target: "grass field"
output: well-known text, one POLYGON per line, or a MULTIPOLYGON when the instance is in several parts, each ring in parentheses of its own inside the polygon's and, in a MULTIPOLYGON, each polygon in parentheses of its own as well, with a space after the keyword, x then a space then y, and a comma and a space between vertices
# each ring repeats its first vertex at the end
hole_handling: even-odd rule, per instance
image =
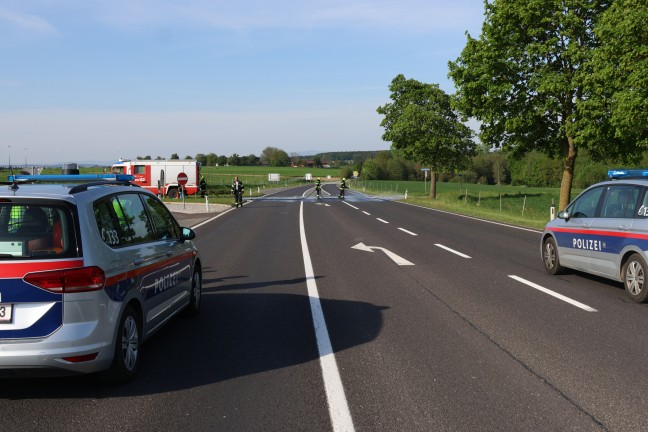
MULTIPOLYGON (((430 183, 421 181, 370 181, 350 180, 350 187, 366 193, 381 196, 396 196, 401 199, 410 203, 531 228, 541 229, 549 219, 552 202, 558 204, 559 190, 555 188, 531 188, 520 186, 505 186, 452 183, 437 183, 437 198, 433 200, 429 197, 430 183)), ((307 184, 306 174, 311 174, 314 181, 318 176, 324 181, 339 182, 340 168, 245 167, 231 166, 233 167, 203 167, 201 172, 206 178, 210 202, 231 204, 230 186, 235 175, 246 185, 245 198, 267 194, 272 189, 307 184), (279 174, 279 182, 270 182, 268 176, 272 173, 279 174)), ((103 173, 103 168, 81 168, 82 173, 103 173)), ((189 202, 202 202, 202 198, 192 196, 185 198, 189 202)), ((61 173, 56 169, 43 171, 43 174, 61 173)), ((581 191, 573 190, 572 199, 581 191)), ((8 173, 0 173, 2 177, 8 173)))

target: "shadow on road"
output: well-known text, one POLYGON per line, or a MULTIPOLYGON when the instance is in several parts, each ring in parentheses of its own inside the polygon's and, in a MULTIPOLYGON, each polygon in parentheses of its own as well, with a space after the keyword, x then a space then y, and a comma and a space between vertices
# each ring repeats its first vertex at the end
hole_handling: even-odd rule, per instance
MULTIPOLYGON (((120 386, 102 385, 95 376, 8 379, 0 381, 0 396, 5 399, 76 398, 110 398, 154 394, 192 388, 258 373, 302 364, 319 358, 315 340, 308 295, 233 291, 267 286, 305 283, 301 280, 269 281, 263 284, 219 285, 212 281, 205 280, 200 315, 193 318, 178 316, 143 345, 139 374, 132 383, 120 386)), ((372 341, 380 332, 383 321, 382 312, 385 308, 363 302, 320 299, 328 324, 334 351, 339 352, 372 341)))

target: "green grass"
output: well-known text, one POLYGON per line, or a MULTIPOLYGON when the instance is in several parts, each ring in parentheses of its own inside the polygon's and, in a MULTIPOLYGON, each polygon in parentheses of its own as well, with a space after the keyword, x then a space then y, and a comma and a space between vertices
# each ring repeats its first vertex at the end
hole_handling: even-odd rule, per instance
MULTIPOLYGON (((381 195, 403 195, 407 192, 406 202, 423 206, 515 225, 538 229, 542 229, 550 217, 550 209, 552 202, 557 205, 559 198, 559 188, 531 188, 519 186, 504 186, 450 183, 437 183, 437 198, 432 200, 429 196, 429 182, 424 186, 423 182, 366 181, 352 182, 352 187, 370 193, 381 195)), ((577 190, 571 196, 575 197, 577 190)))

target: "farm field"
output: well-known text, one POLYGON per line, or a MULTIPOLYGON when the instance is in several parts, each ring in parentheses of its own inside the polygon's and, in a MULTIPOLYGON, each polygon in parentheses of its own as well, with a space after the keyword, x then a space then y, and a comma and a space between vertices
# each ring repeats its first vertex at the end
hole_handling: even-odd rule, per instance
MULTIPOLYGON (((430 182, 416 181, 350 180, 350 187, 366 193, 405 201, 409 203, 530 228, 541 229, 549 219, 551 205, 558 202, 559 188, 531 188, 523 186, 469 184, 457 182, 437 182, 437 200, 429 198, 430 182)), ((306 175, 311 174, 313 179, 319 177, 324 181, 339 182, 341 169, 337 168, 323 168, 240 166, 202 167, 202 173, 207 180, 209 200, 214 203, 231 203, 230 186, 235 175, 246 185, 245 198, 267 194, 271 189, 307 184, 306 175), (279 182, 270 182, 268 174, 279 174, 279 182)), ((104 173, 103 167, 82 167, 80 173, 104 173)), ((60 174, 60 169, 48 168, 42 174, 60 174)), ((202 198, 190 196, 185 199, 189 202, 202 202, 202 198)), ((572 200, 581 191, 575 189, 572 193, 572 200)), ((3 171, 0 175, 6 178, 9 172, 3 171)))

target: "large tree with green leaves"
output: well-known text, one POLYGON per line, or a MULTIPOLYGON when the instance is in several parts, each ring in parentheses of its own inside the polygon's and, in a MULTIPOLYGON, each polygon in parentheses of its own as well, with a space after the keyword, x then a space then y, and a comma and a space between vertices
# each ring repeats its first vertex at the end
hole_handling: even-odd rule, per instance
POLYGON ((607 155, 618 161, 629 163, 637 163, 648 146, 648 0, 615 0, 610 7, 601 16, 595 28, 595 32, 599 45, 593 53, 584 82, 589 97, 581 104, 583 134, 581 136, 583 143, 598 143, 597 148, 605 148, 607 155))
POLYGON ((470 157, 474 154, 476 146, 472 139, 472 130, 462 123, 459 116, 452 107, 451 98, 436 84, 426 84, 413 79, 407 79, 400 73, 392 81, 389 87, 392 102, 377 108, 377 112, 385 116, 380 125, 386 129, 382 139, 392 143, 392 147, 398 150, 406 157, 431 168, 432 174, 432 186, 429 194, 436 199, 436 174, 443 171, 452 171, 463 168, 469 163, 470 157))
MULTIPOLYGON (((596 46, 594 26, 602 13, 608 8, 610 1, 600 0, 494 0, 485 2, 485 19, 479 40, 468 35, 467 43, 459 58, 449 64, 451 77, 456 85, 460 111, 481 121, 480 138, 486 145, 501 147, 519 156, 536 149, 553 156, 559 155, 564 159, 559 205, 563 209, 570 200, 578 145, 594 148, 601 143, 587 143, 580 139, 583 126, 579 120, 578 105, 588 97, 582 83, 584 75, 588 73, 587 62, 596 46)), ((602 155, 606 149, 599 149, 602 155)))

